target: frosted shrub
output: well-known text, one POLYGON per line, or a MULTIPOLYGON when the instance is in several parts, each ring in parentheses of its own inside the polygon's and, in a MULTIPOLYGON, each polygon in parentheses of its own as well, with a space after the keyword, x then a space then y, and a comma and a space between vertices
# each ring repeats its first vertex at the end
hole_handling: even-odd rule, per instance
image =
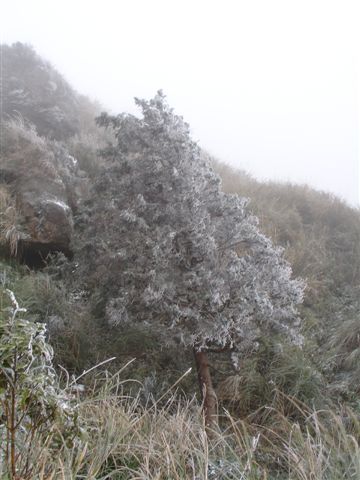
POLYGON ((76 426, 76 414, 66 394, 59 388, 57 378, 52 365, 53 352, 51 347, 46 341, 46 326, 41 323, 35 323, 25 319, 26 309, 20 308, 13 292, 7 289, 5 292, 11 301, 9 306, 2 305, 6 298, 1 292, 0 297, 2 306, 0 318, 0 475, 6 474, 12 479, 20 479, 30 478, 36 470, 36 460, 39 454, 39 444, 48 449, 55 448, 59 441, 70 442, 74 439, 77 433, 76 426))

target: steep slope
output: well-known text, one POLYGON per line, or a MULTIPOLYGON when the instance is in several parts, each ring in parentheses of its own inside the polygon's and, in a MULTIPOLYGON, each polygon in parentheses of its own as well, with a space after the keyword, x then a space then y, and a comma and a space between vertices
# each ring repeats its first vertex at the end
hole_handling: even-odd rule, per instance
POLYGON ((360 319, 359 315, 360 279, 360 212, 332 194, 317 191, 305 185, 284 184, 273 182, 261 183, 242 171, 237 171, 226 165, 213 159, 214 167, 222 177, 224 190, 250 197, 251 207, 258 216, 263 227, 276 243, 284 247, 287 259, 291 262, 295 274, 304 278, 307 282, 307 290, 302 314, 305 321, 303 331, 306 339, 307 349, 306 355, 314 361, 324 374, 333 394, 343 395, 347 398, 356 398, 359 391, 360 379, 359 357, 360 353, 360 319))
POLYGON ((19 43, 11 45, 0 45, 2 61, 1 89, 0 148, 0 186, 2 198, 1 207, 2 211, 0 223, 0 242, 4 255, 13 256, 32 267, 42 266, 48 253, 62 252, 71 257, 71 246, 73 231, 73 214, 76 210, 79 196, 86 191, 86 176, 79 168, 79 164, 70 151, 78 149, 81 157, 87 158, 90 154, 94 155, 94 147, 87 144, 82 146, 83 136, 89 137, 92 130, 96 131, 94 118, 99 111, 99 106, 74 91, 62 76, 46 61, 41 58, 30 46, 19 43))
POLYGON ((75 193, 75 183, 76 161, 60 146, 38 136, 34 130, 17 121, 1 122, 2 135, 0 145, 1 150, 0 161, 0 187, 2 198, 0 225, 0 244, 5 255, 14 257, 32 267, 41 266, 49 253, 58 252, 71 256, 71 244, 73 228, 72 210, 75 193))
MULTIPOLYGON (((95 287, 91 302, 85 296, 90 292, 77 292, 69 274, 79 260, 91 263, 92 239, 85 236, 83 226, 91 216, 97 197, 83 202, 102 169, 104 160, 99 153, 112 139, 108 133, 95 126, 94 117, 99 114, 99 107, 74 91, 62 76, 47 62, 37 55, 31 47, 18 43, 11 46, 1 45, 4 71, 2 80, 3 116, 2 156, 0 160, 1 228, 2 253, 12 251, 20 259, 28 258, 28 263, 34 265, 50 252, 61 251, 70 255, 75 252, 75 263, 62 274, 68 289, 67 297, 77 298, 77 308, 89 309, 82 322, 90 321, 101 328, 101 336, 91 338, 95 357, 121 353, 123 360, 135 354, 146 356, 141 368, 148 372, 156 369, 160 375, 165 377, 170 367, 165 353, 158 351, 153 339, 148 341, 148 354, 144 353, 145 340, 140 332, 127 332, 128 336, 116 338, 104 326, 101 309, 90 309, 88 304, 102 304, 95 287), (77 255, 85 246, 90 253, 83 257, 77 255), (37 257, 32 254, 29 238, 36 247, 37 257), (25 120, 11 120, 20 116, 25 120), (74 233, 71 227, 75 218, 74 233), (50 241, 49 231, 54 237, 50 241)), ((335 390, 350 395, 358 389, 360 375, 357 361, 360 349, 358 302, 360 279, 360 212, 334 196, 305 186, 275 183, 261 183, 247 174, 212 159, 214 167, 222 178, 224 190, 250 198, 250 208, 260 219, 261 228, 279 245, 283 246, 296 276, 304 277, 308 284, 303 311, 306 348, 302 355, 317 365, 335 390)), ((250 368, 249 378, 259 381, 256 387, 261 398, 262 387, 266 382, 283 376, 282 381, 274 380, 288 389, 290 374, 295 381, 301 375, 299 357, 276 353, 273 347, 267 348, 254 361, 257 370, 250 368), (294 368, 290 373, 285 371, 291 361, 294 368)), ((77 342, 86 344, 90 334, 87 329, 72 322, 69 317, 66 336, 76 331, 77 342)), ((72 300, 68 300, 68 311, 73 309, 72 300)), ((314 381, 310 375, 308 384, 314 381)))
POLYGON ((79 134, 88 120, 96 115, 97 109, 96 105, 85 97, 78 94, 73 89, 58 71, 48 62, 44 60, 28 45, 16 43, 10 46, 5 44, 0 45, 2 60, 1 90, 2 106, 2 120, 21 116, 36 126, 37 131, 39 135, 58 140, 64 140, 74 135, 79 134))

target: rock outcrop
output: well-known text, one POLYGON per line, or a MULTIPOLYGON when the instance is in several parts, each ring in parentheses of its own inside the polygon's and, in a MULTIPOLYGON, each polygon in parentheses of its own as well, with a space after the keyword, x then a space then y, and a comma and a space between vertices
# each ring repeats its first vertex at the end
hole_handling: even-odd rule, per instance
POLYGON ((39 137, 33 128, 25 126, 23 122, 17 121, 12 121, 2 125, 3 134, 2 138, 0 164, 1 211, 0 224, 0 239, 4 251, 24 262, 31 267, 39 267, 44 264, 46 258, 49 253, 62 252, 70 258, 72 254, 71 245, 73 229, 73 210, 76 206, 76 198, 74 176, 76 161, 59 145, 39 137))

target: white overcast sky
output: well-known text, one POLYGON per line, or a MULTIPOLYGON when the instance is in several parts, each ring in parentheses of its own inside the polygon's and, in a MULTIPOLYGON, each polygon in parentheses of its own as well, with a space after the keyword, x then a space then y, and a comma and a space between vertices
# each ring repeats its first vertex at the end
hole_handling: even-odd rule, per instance
POLYGON ((310 184, 316 188, 333 192, 355 205, 359 204, 359 48, 360 2, 356 0, 226 0, 220 1, 186 0, 1 0, 0 41, 5 44, 20 41, 29 43, 58 69, 78 91, 97 99, 112 112, 133 111, 133 96, 149 98, 161 87, 167 95, 169 102, 191 125, 194 138, 212 154, 234 166, 245 169, 260 179, 271 179, 310 184))

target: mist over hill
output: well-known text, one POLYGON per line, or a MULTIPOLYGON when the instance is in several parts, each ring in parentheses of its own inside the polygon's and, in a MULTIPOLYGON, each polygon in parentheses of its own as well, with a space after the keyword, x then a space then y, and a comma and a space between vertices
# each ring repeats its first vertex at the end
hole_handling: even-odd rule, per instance
MULTIPOLYGON (((133 358, 138 358, 128 368, 131 378, 143 381, 138 398, 156 398, 162 388, 171 385, 192 363, 192 349, 160 344, 158 333, 133 322, 115 327, 108 322, 110 302, 115 310, 114 292, 126 284, 121 269, 114 268, 122 253, 116 242, 127 233, 116 220, 123 205, 116 205, 116 194, 126 176, 135 191, 140 181, 130 176, 131 168, 124 160, 138 161, 141 150, 150 147, 140 135, 134 142, 139 151, 131 151, 139 120, 126 114, 113 119, 127 126, 122 140, 115 131, 101 125, 101 107, 75 91, 57 71, 28 45, 18 43, 2 46, 3 70, 1 82, 0 233, 1 277, 3 286, 12 289, 31 314, 31 318, 47 324, 48 338, 55 351, 55 362, 76 374, 112 356, 118 357, 110 366, 114 370, 133 358), (119 155, 117 142, 125 148, 119 155)), ((198 158, 220 176, 222 191, 250 199, 244 216, 255 214, 259 220, 259 227, 275 245, 284 249, 284 258, 292 265, 293 275, 306 281, 304 301, 299 310, 303 343, 301 348, 283 339, 280 332, 260 337, 257 348, 246 352, 240 359, 240 371, 233 368, 230 353, 209 354, 219 406, 242 418, 255 413, 274 400, 274 390, 295 399, 308 407, 327 408, 334 401, 357 409, 360 386, 360 212, 333 195, 315 190, 305 185, 259 181, 243 171, 234 169, 202 150, 198 158)), ((192 394, 196 380, 187 376, 182 384, 183 396, 192 394)), ((248 253, 245 248, 237 252, 240 257, 248 253)), ((153 216, 161 218, 162 212, 156 211, 153 216)), ((298 414, 291 409, 289 418, 298 414)), ((134 251, 133 262, 139 261, 134 251)))
POLYGON ((59 72, 47 61, 43 59, 34 51, 32 47, 21 43, 16 43, 10 46, 5 44, 1 45, 2 63, 1 85, 2 91, 2 107, 1 114, 3 118, 14 118, 19 115, 36 126, 38 134, 54 140, 64 140, 80 133, 86 121, 92 122, 95 115, 99 113, 99 106, 76 92, 72 88, 59 72))

